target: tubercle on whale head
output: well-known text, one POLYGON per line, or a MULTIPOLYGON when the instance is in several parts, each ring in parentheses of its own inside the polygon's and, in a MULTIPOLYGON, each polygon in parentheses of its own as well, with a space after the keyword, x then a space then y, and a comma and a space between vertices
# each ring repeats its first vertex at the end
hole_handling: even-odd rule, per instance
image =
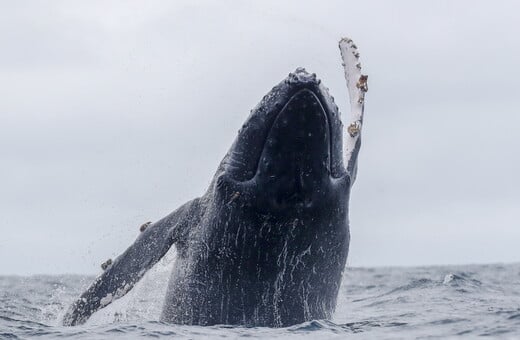
POLYGON ((332 97, 315 74, 309 73, 302 68, 298 68, 270 91, 253 110, 243 126, 230 150, 220 165, 216 185, 218 190, 225 192, 226 199, 230 204, 255 200, 274 210, 282 210, 288 207, 311 207, 321 201, 336 187, 343 187, 339 183, 349 180, 343 164, 342 149, 342 126, 339 115, 339 111, 332 97))

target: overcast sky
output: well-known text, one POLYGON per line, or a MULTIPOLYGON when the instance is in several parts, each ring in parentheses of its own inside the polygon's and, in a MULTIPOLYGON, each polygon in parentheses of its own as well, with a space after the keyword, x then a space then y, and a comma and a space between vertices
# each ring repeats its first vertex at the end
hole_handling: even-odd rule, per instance
POLYGON ((352 238, 348 264, 354 266, 415 265, 520 261, 520 179, 520 138, 517 132, 520 125, 520 38, 519 4, 513 1, 282 1, 121 1, 49 2, 1 1, 0 22, 0 274, 69 273, 97 273, 103 260, 116 256, 133 242, 142 223, 163 217, 184 202, 203 193, 249 111, 275 84, 300 65, 317 74, 335 97, 344 115, 348 115, 346 90, 336 41, 342 36, 351 36, 359 46, 364 72, 370 76, 358 177, 351 195, 350 214, 352 238))

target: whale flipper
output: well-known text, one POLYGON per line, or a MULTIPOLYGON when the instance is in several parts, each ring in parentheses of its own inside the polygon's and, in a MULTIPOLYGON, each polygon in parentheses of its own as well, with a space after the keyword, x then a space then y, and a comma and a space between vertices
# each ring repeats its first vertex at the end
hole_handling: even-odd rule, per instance
POLYGON ((174 243, 182 243, 188 234, 191 226, 195 223, 200 215, 199 198, 188 202, 164 218, 150 225, 141 233, 133 244, 111 264, 71 306, 63 319, 63 325, 70 326, 85 323, 93 313, 109 304, 114 300, 124 296, 144 275, 147 271, 165 255, 174 243))
POLYGON ((368 90, 368 76, 361 73, 361 64, 359 61, 359 53, 356 46, 350 38, 342 38, 339 43, 339 47, 341 54, 344 71, 350 102, 351 113, 350 122, 347 127, 344 137, 344 145, 345 149, 344 164, 346 164, 348 173, 351 175, 351 187, 355 180, 357 172, 357 161, 361 143, 361 133, 363 122, 365 99, 365 95, 368 90))

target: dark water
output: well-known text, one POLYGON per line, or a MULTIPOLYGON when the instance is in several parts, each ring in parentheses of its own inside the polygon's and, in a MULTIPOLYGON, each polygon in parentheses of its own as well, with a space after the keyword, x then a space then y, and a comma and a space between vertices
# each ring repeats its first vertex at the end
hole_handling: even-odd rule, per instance
POLYGON ((424 267, 410 268, 350 268, 346 270, 335 316, 331 321, 319 320, 281 329, 222 326, 208 327, 171 325, 158 322, 170 264, 163 264, 156 267, 126 296, 94 315, 84 327, 61 327, 59 321, 69 304, 91 281, 94 277, 72 276, 62 276, 0 277, 0 339, 37 337, 44 338, 104 339, 123 338, 161 337, 202 338, 210 339, 247 337, 252 338, 299 338, 303 336, 313 339, 347 338, 443 338, 463 335, 471 338, 482 335, 510 338, 520 338, 520 264, 424 267))

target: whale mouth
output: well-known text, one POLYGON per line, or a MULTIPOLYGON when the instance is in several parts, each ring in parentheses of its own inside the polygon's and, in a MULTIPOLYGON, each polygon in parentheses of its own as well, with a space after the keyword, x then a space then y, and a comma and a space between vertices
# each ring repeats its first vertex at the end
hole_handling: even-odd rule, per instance
POLYGON ((330 121, 327 112, 319 98, 319 95, 309 88, 303 88, 290 97, 276 117, 267 135, 254 178, 257 184, 265 193, 270 205, 278 209, 285 209, 291 206, 304 207, 311 207, 318 198, 319 194, 319 189, 323 189, 325 183, 330 182, 331 170, 331 144, 330 121))
POLYGON ((317 95, 312 90, 304 88, 293 95, 281 109, 269 130, 257 167, 257 176, 266 175, 270 177, 274 175, 286 174, 292 170, 299 172, 298 175, 304 175, 311 172, 325 172, 330 175, 330 162, 331 146, 329 121, 326 111, 317 95))

